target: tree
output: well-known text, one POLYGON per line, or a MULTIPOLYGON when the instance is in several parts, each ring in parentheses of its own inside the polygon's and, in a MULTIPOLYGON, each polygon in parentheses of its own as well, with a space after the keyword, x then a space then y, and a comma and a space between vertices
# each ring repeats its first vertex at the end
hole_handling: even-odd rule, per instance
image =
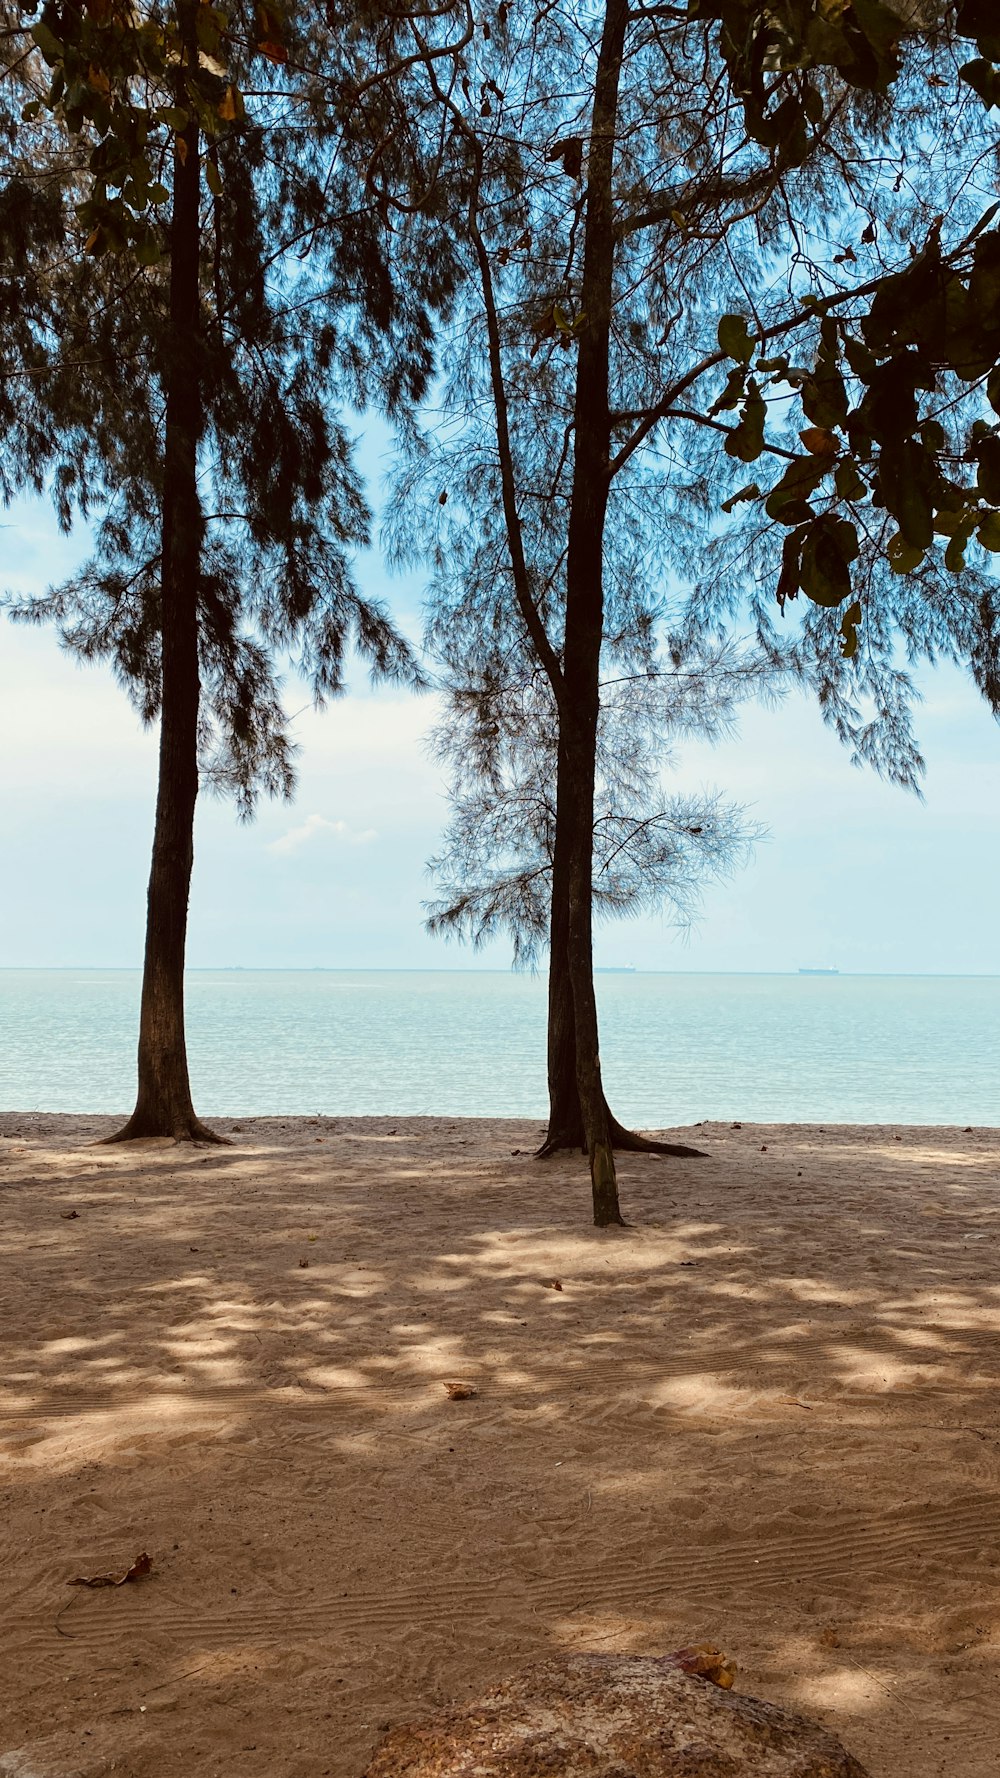
POLYGON ((75 205, 84 199, 89 175, 79 144, 65 134, 42 104, 49 87, 46 68, 16 5, 0 6, 0 39, 4 52, 4 78, 0 85, 0 498, 6 504, 24 488, 39 494, 49 486, 61 525, 68 527, 76 510, 85 513, 117 483, 125 457, 115 442, 134 437, 142 409, 132 351, 110 324, 128 286, 123 268, 81 253, 75 205))
MULTIPOLYGON (((614 680, 602 687, 594 845, 593 894, 597 918, 615 919, 666 906, 682 929, 694 919, 706 882, 727 877, 747 858, 761 831, 741 807, 725 801, 718 792, 666 792, 662 774, 673 763, 667 748, 688 736, 716 742, 733 734, 739 700, 773 692, 774 671, 761 657, 748 658, 728 643, 717 647, 700 667, 675 668, 636 644, 614 680)), ((443 632, 435 644, 450 664, 441 686, 447 702, 434 734, 437 755, 449 769, 451 816, 442 852, 432 862, 439 896, 428 908, 430 931, 469 940, 475 947, 502 935, 512 942, 515 966, 534 967, 548 943, 554 839, 558 716, 547 681, 514 648, 502 656, 454 657, 443 632)))
POLYGON ((97 555, 71 584, 14 614, 60 622, 65 639, 84 654, 109 656, 145 716, 160 719, 159 782, 149 891, 136 1110, 119 1136, 211 1137, 192 1105, 185 1050, 183 972, 199 757, 215 782, 234 790, 245 814, 260 789, 288 792, 293 768, 275 676, 276 655, 290 652, 322 698, 341 689, 345 649, 352 639, 379 674, 415 676, 412 656, 379 605, 360 598, 350 578, 349 551, 367 539, 368 514, 336 409, 345 394, 383 395, 389 411, 420 395, 429 365, 425 295, 446 289, 446 259, 414 294, 400 294, 389 270, 382 219, 360 207, 353 168, 323 161, 324 133, 299 129, 299 107, 322 103, 315 90, 288 92, 283 82, 294 41, 273 10, 234 7, 229 16, 189 0, 159 13, 109 5, 46 9, 32 36, 53 74, 45 103, 89 149, 90 186, 77 211, 88 254, 128 266, 119 326, 145 347, 146 426, 130 441, 130 462, 97 533, 97 555))
POLYGON ((769 537, 749 536, 745 508, 761 491, 735 483, 737 467, 765 452, 789 464, 766 514, 768 532, 793 513, 805 479, 833 466, 821 404, 831 393, 828 311, 875 295, 896 272, 894 240, 940 200, 943 178, 952 217, 969 211, 984 147, 981 119, 963 102, 951 108, 947 170, 929 138, 955 37, 916 17, 911 28, 875 0, 831 9, 798 0, 776 9, 745 0, 687 8, 608 1, 570 16, 533 5, 502 4, 451 86, 437 76, 429 37, 413 28, 432 100, 446 124, 466 211, 466 252, 480 292, 461 313, 467 350, 447 396, 444 451, 425 445, 423 466, 441 487, 439 563, 463 526, 476 526, 550 685, 559 720, 553 883, 550 1027, 551 1140, 583 1128, 591 1159, 596 1221, 618 1219, 609 1116, 600 1086, 591 956, 591 858, 603 656, 617 625, 608 601, 608 554, 630 523, 652 544, 643 576, 647 589, 661 563, 697 588, 680 640, 685 647, 747 613, 764 650, 815 685, 827 713, 864 757, 911 783, 921 765, 908 726, 908 681, 891 658, 898 635, 914 656, 945 647, 970 663, 989 642, 982 614, 971 624, 932 592, 902 603, 880 537, 863 550, 870 616, 863 649, 851 647, 858 613, 828 618, 845 593, 843 571, 830 564, 848 535, 824 515, 810 544, 798 533, 804 590, 819 602, 794 639, 779 638, 766 599, 794 589, 778 577, 769 537), (770 400, 787 403, 793 386, 815 394, 803 442, 767 431, 768 401, 746 367, 762 346, 777 352, 770 400), (843 268, 860 262, 842 243, 859 208, 874 241, 881 219, 891 219, 887 256, 845 288, 843 268), (577 1103, 560 1102, 559 1032, 572 1031, 577 1103), (815 366, 794 374, 783 345, 820 333, 815 366), (816 256, 840 281, 833 295, 807 290, 816 256), (487 393, 494 409, 491 441, 475 428, 487 393))
MULTIPOLYGON (((744 7, 745 51, 727 26, 722 41, 744 97, 748 128, 759 137, 774 129, 779 108, 801 129, 811 66, 833 65, 852 86, 894 90, 895 105, 920 75, 940 91, 939 107, 960 138, 970 125, 976 151, 968 167, 930 158, 904 233, 909 258, 895 251, 892 204, 909 169, 899 156, 861 203, 837 252, 802 259, 797 309, 762 328, 758 317, 726 314, 719 323, 719 348, 732 363, 723 400, 742 414, 724 448, 745 461, 756 461, 776 434, 764 390, 780 388, 792 413, 780 436, 792 449, 787 469, 771 488, 751 484, 736 497, 752 503, 758 515, 743 527, 745 545, 768 569, 781 610, 802 591, 822 611, 842 612, 837 630, 843 657, 855 660, 863 622, 883 653, 890 628, 912 648, 941 651, 965 663, 995 713, 1000 711, 1000 593, 988 559, 1000 549, 1000 239, 991 181, 982 175, 997 146, 978 110, 1000 99, 1000 35, 993 10, 980 0, 962 0, 936 46, 949 79, 922 56, 908 69, 901 50, 906 28, 887 8, 853 9, 819 29, 803 6, 790 8, 778 35, 759 10, 744 7), (778 77, 769 94, 749 70, 765 51, 778 77), (887 564, 892 573, 875 602, 866 591, 872 568, 887 564), (980 55, 954 70, 965 39, 973 39, 980 55), (846 286, 840 268, 848 264, 870 274, 846 286), (781 538, 776 575, 772 566, 775 531, 781 538)), ((834 718, 863 752, 867 736, 841 707, 834 718)), ((932 10, 909 25, 941 26, 932 10)))

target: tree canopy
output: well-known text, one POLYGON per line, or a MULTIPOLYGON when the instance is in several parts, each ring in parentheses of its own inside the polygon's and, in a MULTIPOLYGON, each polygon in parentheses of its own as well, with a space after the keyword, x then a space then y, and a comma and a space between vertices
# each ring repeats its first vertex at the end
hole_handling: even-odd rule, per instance
POLYGON ((3 323, 6 489, 51 478, 61 515, 101 502, 94 557, 77 578, 20 614, 57 620, 73 647, 110 658, 145 715, 162 719, 161 787, 183 777, 166 908, 185 900, 198 763, 248 811, 258 790, 288 791, 293 765, 280 702, 279 662, 295 658, 320 697, 339 689, 351 640, 383 674, 416 671, 385 610, 359 596, 350 568, 371 519, 351 453, 347 411, 376 402, 397 425, 401 455, 387 531, 391 553, 431 563, 430 643, 448 700, 441 746, 455 773, 435 923, 482 935, 506 925, 524 950, 550 943, 550 1146, 586 1140, 599 1221, 618 1218, 611 1147, 627 1139, 602 1096, 592 962, 594 906, 626 910, 661 895, 689 908, 700 868, 727 869, 748 838, 737 812, 660 786, 671 735, 724 730, 739 697, 804 682, 856 758, 913 787, 922 767, 911 719, 913 663, 947 656, 966 667, 995 711, 1000 705, 1000 234, 994 101, 1000 102, 1000 32, 988 0, 719 0, 351 6, 48 3, 5 10, 7 167, 0 235, 11 314, 3 323))

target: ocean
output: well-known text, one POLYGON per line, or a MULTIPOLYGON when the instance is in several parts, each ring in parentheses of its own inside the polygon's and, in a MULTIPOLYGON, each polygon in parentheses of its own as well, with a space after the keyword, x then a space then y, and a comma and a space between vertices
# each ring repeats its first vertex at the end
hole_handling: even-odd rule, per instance
MULTIPOLYGON (((1000 977, 608 973, 597 976, 602 1023, 602 1059, 609 1098, 619 1118, 646 1128, 714 1120, 1000 1125, 1000 977)), ((191 971, 187 986, 190 1067, 196 1108, 204 1115, 422 1115, 543 1117, 545 1110, 545 979, 490 971, 227 971, 191 971)), ((0 970, 0 1110, 123 1113, 132 1105, 140 977, 131 970, 0 970)))

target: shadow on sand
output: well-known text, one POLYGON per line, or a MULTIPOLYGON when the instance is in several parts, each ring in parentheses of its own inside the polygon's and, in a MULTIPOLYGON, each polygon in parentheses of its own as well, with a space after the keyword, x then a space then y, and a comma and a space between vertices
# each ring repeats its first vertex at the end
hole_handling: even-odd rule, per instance
POLYGON ((588 1227, 586 1178, 575 1158, 533 1163, 534 1125, 441 1120, 242 1120, 232 1150, 85 1147, 114 1120, 0 1118, 0 1400, 6 1444, 0 1480, 5 1682, 0 1691, 0 1750, 31 1745, 38 1774, 303 1778, 358 1775, 382 1725, 475 1693, 521 1664, 559 1650, 661 1650, 712 1639, 737 1658, 741 1686, 825 1720, 878 1778, 994 1775, 1000 1740, 1000 1465, 997 1132, 701 1127, 708 1161, 622 1157, 625 1232, 588 1227), (142 1547, 154 1557, 150 1580, 117 1590, 68 1589, 71 1577, 127 1564, 142 1547), (451 1401, 443 1384, 469 1380, 476 1396, 451 1401))

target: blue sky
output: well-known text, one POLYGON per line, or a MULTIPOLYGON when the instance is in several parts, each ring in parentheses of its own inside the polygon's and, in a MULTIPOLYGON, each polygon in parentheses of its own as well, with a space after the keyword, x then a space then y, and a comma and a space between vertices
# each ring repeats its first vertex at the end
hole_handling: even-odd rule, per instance
MULTIPOLYGON (((735 744, 683 747, 674 781, 680 787, 717 786, 747 806, 769 832, 748 869, 706 895, 702 919, 686 938, 660 917, 605 926, 598 931, 597 962, 669 970, 793 970, 803 964, 832 963, 847 971, 1000 973, 1000 924, 994 915, 1000 870, 1000 730, 971 686, 952 670, 924 674, 917 731, 929 766, 923 804, 855 769, 806 698, 789 699, 778 711, 747 710, 735 744)), ((264 806, 254 824, 241 827, 228 805, 204 797, 198 814, 189 953, 193 967, 508 967, 510 953, 500 945, 483 954, 430 938, 422 929, 421 902, 431 893, 425 863, 437 845, 445 817, 444 783, 422 740, 434 716, 432 699, 362 685, 321 716, 307 707, 294 723, 302 751, 295 804, 264 806)), ((17 628, 0 624, 0 816, 4 861, 0 882, 0 966, 139 966, 155 784, 156 746, 105 669, 79 665, 61 652, 52 633, 17 628)), ((59 536, 44 504, 23 502, 4 515, 2 584, 37 591, 72 568, 81 546, 59 536)), ((375 556, 362 565, 365 590, 388 597, 413 628, 419 583, 387 581, 375 556)), ((289 708, 307 703, 290 685, 289 708)))

